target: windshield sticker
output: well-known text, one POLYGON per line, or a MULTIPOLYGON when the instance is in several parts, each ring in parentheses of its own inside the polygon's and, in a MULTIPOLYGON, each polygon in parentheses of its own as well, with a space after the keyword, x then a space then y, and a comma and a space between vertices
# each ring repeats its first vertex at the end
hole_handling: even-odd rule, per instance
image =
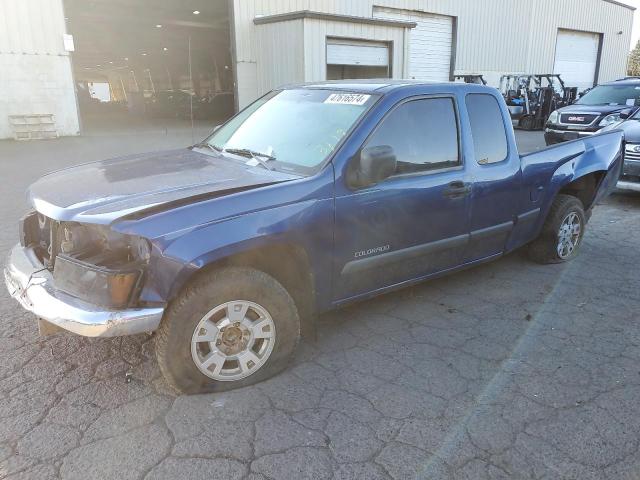
POLYGON ((351 105, 362 106, 367 102, 371 95, 361 94, 341 93, 339 94, 332 94, 323 102, 326 104, 336 104, 351 105))
POLYGON ((636 99, 635 101, 635 99, 627 99, 626 101, 626 105, 629 106, 635 106, 636 99))

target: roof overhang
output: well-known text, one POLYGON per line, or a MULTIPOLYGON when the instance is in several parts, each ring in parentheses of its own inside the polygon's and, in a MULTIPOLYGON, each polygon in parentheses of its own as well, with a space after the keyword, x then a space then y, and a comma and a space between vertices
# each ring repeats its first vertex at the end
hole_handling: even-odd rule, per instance
POLYGON ((255 17, 253 21, 255 25, 260 25, 302 19, 309 19, 340 22, 386 26, 400 28, 405 28, 412 29, 418 25, 414 22, 379 18, 342 15, 305 10, 288 13, 255 17))
POLYGON ((630 5, 614 0, 603 0, 603 1, 626 8, 630 10, 635 11, 636 9, 636 7, 630 5))

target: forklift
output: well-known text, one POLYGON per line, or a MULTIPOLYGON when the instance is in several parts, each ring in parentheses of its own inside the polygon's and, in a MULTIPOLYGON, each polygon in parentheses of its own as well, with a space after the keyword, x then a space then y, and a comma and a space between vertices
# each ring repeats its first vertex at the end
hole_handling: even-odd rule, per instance
POLYGON ((454 81, 462 80, 464 83, 471 84, 488 85, 482 74, 463 74, 454 76, 454 81))
POLYGON ((506 101, 515 128, 526 130, 542 130, 550 114, 557 109, 572 104, 578 97, 578 87, 567 87, 559 74, 506 74, 501 77, 499 89, 506 101))

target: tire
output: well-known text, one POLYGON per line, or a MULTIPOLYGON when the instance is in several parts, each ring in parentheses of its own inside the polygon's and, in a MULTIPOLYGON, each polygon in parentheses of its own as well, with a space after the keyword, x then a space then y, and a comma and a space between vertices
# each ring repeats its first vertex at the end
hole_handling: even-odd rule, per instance
POLYGON ((519 122, 519 128, 530 131, 535 129, 535 118, 531 115, 526 115, 522 117, 521 118, 519 122))
POLYGON ((583 238, 587 220, 582 203, 578 198, 569 195, 559 194, 554 201, 552 205, 539 237, 530 244, 528 252, 531 259, 538 263, 544 264, 561 263, 569 261, 576 257, 583 238), (579 224, 579 232, 575 233, 575 228, 571 229, 567 223, 568 219, 576 220, 574 224, 579 224), (561 248, 560 242, 564 239, 563 246, 568 247, 568 242, 574 246, 570 248, 561 248), (566 233, 563 238, 561 231, 564 224, 566 233), (568 230, 572 230, 569 236, 568 230))
POLYGON ((200 274, 171 302, 158 329, 155 348, 160 370, 168 383, 176 392, 188 394, 225 391, 254 384, 267 379, 278 373, 288 365, 296 349, 300 336, 300 323, 298 311, 292 298, 282 285, 266 273, 246 267, 227 267, 200 274), (214 358, 224 360, 207 366, 208 360, 214 358), (203 367, 209 374, 203 373, 203 367), (252 360, 246 361, 248 355, 252 360))

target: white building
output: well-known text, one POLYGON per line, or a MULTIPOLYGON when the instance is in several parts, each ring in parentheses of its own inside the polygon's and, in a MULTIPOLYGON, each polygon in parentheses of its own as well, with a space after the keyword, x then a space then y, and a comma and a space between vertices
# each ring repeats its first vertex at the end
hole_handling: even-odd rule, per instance
MULTIPOLYGON (((383 77, 446 81, 459 74, 482 74, 495 87, 503 73, 561 73, 567 85, 583 88, 625 76, 634 9, 612 0, 536 0, 524 3, 517 0, 303 0, 188 0, 184 2, 141 0, 149 6, 144 17, 110 7, 103 23, 110 25, 132 24, 138 39, 154 38, 169 28, 182 32, 206 28, 221 35, 217 45, 201 45, 203 49, 224 50, 230 65, 226 65, 240 108, 280 84, 343 78, 383 77)), ((90 56, 85 50, 91 36, 107 35, 109 28, 98 31, 100 16, 86 17, 79 0, 1 0, 0 9, 0 39, 0 138, 14 136, 7 115, 54 114, 59 135, 71 135, 79 133, 78 109, 73 83, 102 74, 110 84, 115 97, 126 96, 130 86, 118 74, 113 59, 113 51, 101 53, 93 46, 90 56), (74 34, 76 53, 68 52, 62 39, 65 33, 74 34)), ((151 64, 144 70, 152 86, 171 74, 151 64)), ((116 48, 120 60, 130 62, 129 55, 146 55, 130 47, 135 40, 116 48)), ((117 37, 93 44, 118 44, 122 39, 117 37)), ((93 0, 94 10, 99 11, 99 4, 109 5, 109 0, 93 0)), ((144 67, 140 56, 133 70, 144 67)), ((164 46, 165 55, 172 45, 164 46)))

